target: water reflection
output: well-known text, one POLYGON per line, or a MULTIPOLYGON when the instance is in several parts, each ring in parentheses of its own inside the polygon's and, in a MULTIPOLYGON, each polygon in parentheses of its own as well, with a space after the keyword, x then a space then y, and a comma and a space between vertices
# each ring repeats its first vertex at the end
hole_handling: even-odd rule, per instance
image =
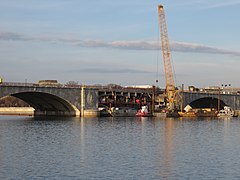
POLYGON ((164 144, 163 157, 164 157, 163 162, 163 170, 161 176, 162 177, 166 178, 165 177, 169 178, 172 170, 173 158, 172 159, 173 153, 173 138, 174 120, 172 119, 167 119, 165 122, 164 144))
POLYGON ((240 174, 237 168, 240 164, 240 146, 238 142, 240 135, 240 122, 238 118, 226 119, 186 119, 134 118, 53 118, 9 117, 0 117, 0 179, 115 179, 215 179, 219 178, 228 179, 240 178, 240 174))
POLYGON ((84 149, 85 145, 85 138, 84 140, 85 136, 85 131, 84 126, 85 126, 84 122, 85 122, 83 117, 81 117, 80 120, 80 128, 81 126, 80 131, 80 142, 81 150, 80 148, 81 152, 81 157, 80 155, 81 159, 80 161, 83 162, 85 161, 85 147, 84 149))

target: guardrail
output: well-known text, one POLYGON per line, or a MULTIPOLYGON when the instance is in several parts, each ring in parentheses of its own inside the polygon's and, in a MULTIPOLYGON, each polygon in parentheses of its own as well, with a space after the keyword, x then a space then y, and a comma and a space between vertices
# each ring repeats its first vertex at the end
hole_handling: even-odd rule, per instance
POLYGON ((27 83, 13 82, 2 82, 0 85, 1 86, 35 86, 38 84, 31 83, 27 83))
POLYGON ((194 91, 184 90, 184 92, 189 93, 193 93, 204 94, 208 93, 209 94, 227 94, 240 95, 240 92, 238 91, 227 90, 213 91, 203 90, 205 91, 194 91))
MULTIPOLYGON (((0 82, 0 86, 17 86, 21 87, 19 86, 24 87, 22 86, 27 87, 48 87, 63 88, 80 88, 84 85, 78 85, 62 84, 43 84, 33 83, 29 83, 13 82, 2 82, 1 84, 0 82)), ((85 86, 83 87, 87 87, 89 86, 85 86)))

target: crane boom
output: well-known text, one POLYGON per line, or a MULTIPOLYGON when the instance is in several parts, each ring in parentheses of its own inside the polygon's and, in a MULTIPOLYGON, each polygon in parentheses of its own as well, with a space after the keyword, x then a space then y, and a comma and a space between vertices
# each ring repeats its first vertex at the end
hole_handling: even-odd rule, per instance
POLYGON ((167 27, 165 14, 164 11, 163 5, 159 5, 158 8, 158 15, 160 31, 162 48, 162 52, 164 64, 165 77, 166 83, 166 88, 167 96, 169 104, 169 108, 171 111, 174 107, 176 93, 175 88, 174 82, 173 71, 171 62, 170 49, 167 27))

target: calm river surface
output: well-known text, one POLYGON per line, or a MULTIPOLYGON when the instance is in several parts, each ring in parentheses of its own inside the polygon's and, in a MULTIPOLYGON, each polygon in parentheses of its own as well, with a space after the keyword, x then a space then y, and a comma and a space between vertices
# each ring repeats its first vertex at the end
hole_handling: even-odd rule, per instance
POLYGON ((236 118, 228 119, 182 119, 140 118, 58 118, 55 119, 49 118, 41 119, 30 117, 0 116, 0 179, 95 179, 210 179, 240 179, 240 119, 236 118))

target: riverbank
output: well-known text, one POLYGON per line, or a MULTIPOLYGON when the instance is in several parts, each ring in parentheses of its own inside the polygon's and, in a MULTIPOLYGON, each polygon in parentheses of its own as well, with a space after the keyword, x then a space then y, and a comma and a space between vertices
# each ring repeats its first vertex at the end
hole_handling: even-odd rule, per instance
POLYGON ((0 107, 0 115, 12 115, 27 116, 33 116, 34 114, 34 108, 30 107, 0 107))

